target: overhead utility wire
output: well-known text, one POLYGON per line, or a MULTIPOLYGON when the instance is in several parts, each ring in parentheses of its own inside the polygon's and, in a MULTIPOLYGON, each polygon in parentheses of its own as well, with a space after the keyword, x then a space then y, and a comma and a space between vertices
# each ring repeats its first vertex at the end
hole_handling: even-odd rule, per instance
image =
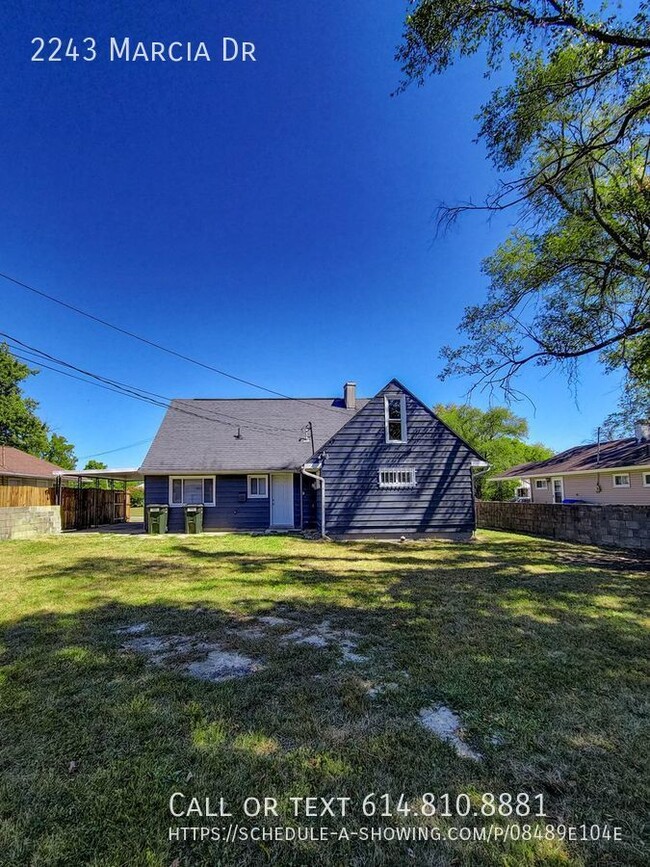
MULTIPOLYGON (((172 398, 115 380, 96 374, 74 365, 35 347, 31 346, 8 334, 0 331, 0 335, 20 345, 22 351, 28 351, 36 356, 35 362, 39 363, 41 358, 63 365, 78 372, 118 387, 127 389, 137 393, 168 401, 172 401, 172 398)), ((223 418, 231 419, 236 423, 231 426, 246 426, 264 431, 278 431, 290 433, 298 433, 296 429, 285 428, 267 423, 257 422, 221 411, 217 412, 210 410, 205 410, 212 416, 219 420, 223 418)))
MULTIPOLYGON (((234 428, 245 428, 264 433, 284 433, 297 434, 297 430, 256 423, 234 416, 222 414, 235 421, 225 421, 216 414, 206 410, 208 414, 196 412, 187 408, 171 404, 172 399, 166 396, 110 379, 86 370, 49 354, 25 343, 10 335, 0 331, 0 335, 19 345, 19 351, 31 354, 34 358, 20 358, 30 363, 36 363, 55 372, 65 373, 42 363, 43 358, 73 370, 101 383, 104 388, 148 403, 209 421, 213 421, 234 428)), ((89 384, 97 384, 81 377, 64 374, 89 384)))
MULTIPOLYGON (((42 359, 33 352, 30 353, 31 358, 24 355, 18 351, 14 351, 14 356, 28 363, 37 363, 40 367, 95 387, 102 388, 111 392, 175 412, 215 423, 219 423, 228 427, 240 429, 244 425, 235 425, 229 422, 224 422, 214 416, 209 416, 163 402, 165 398, 159 400, 140 395, 128 388, 122 388, 117 385, 104 384, 100 381, 95 381, 96 376, 89 374, 92 378, 88 379, 43 363, 42 359)), ((267 434, 272 433, 270 431, 249 426, 247 429, 267 434)), ((290 431, 294 436, 297 431, 290 431)))
POLYGON ((133 443, 116 448, 95 453, 84 455, 79 458, 79 460, 85 460, 110 454, 130 449, 149 443, 152 440, 150 438, 133 443))
POLYGON ((293 397, 228 372, 186 355, 110 322, 21 281, 0 271, 0 277, 39 296, 124 335, 132 338, 161 351, 230 379, 276 396, 286 399, 303 403, 340 414, 344 410, 339 408, 322 406, 305 399, 293 397))

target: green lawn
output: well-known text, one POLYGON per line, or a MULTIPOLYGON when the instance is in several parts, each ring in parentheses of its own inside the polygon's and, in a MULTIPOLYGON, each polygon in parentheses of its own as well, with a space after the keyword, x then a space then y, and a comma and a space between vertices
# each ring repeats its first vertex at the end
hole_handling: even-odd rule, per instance
POLYGON ((0 863, 27 865, 236 865, 279 864, 630 865, 648 863, 640 841, 647 808, 647 637, 644 598, 648 566, 622 555, 512 535, 482 532, 477 543, 338 544, 292 538, 235 536, 163 537, 74 534, 31 542, 3 542, 0 547, 0 615, 2 619, 0 685, 0 863), (623 843, 583 843, 549 839, 485 843, 334 840, 327 843, 169 843, 168 826, 222 824, 230 820, 171 820, 167 805, 172 792, 225 798, 240 825, 262 824, 242 817, 239 806, 245 797, 277 797, 283 825, 291 796, 349 796, 354 800, 350 818, 306 821, 354 831, 362 825, 437 826, 533 823, 531 819, 364 818, 359 805, 369 792, 405 795, 415 805, 424 793, 469 793, 474 813, 484 791, 543 794, 549 823, 621 826, 623 843), (154 666, 141 654, 123 652, 118 627, 147 621, 152 634, 200 636, 261 660, 266 667, 248 677, 216 684, 193 679, 172 666, 154 666), (358 633, 357 651, 367 660, 342 662, 339 650, 281 641, 282 627, 254 637, 255 615, 274 615, 307 627, 325 620, 334 628, 358 633), (481 762, 461 757, 419 724, 419 709, 444 703, 461 717, 467 742, 484 756, 481 762), (395 685, 374 696, 368 690, 381 683, 395 685))

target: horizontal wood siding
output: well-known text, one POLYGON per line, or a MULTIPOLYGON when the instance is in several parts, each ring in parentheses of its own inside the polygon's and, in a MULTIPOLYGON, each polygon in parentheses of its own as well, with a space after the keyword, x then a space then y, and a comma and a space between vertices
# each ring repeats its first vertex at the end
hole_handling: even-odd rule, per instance
POLYGON ((246 530, 264 529, 270 527, 270 499, 247 499, 247 476, 218 476, 216 482, 216 508, 206 508, 204 515, 204 524, 207 529, 223 529, 246 530))
MULTIPOLYGON (((562 476, 564 488, 564 497, 571 499, 580 499, 592 504, 605 505, 609 504, 638 505, 650 505, 650 485, 644 486, 645 473, 641 471, 624 471, 630 476, 630 487, 613 487, 613 474, 620 474, 620 471, 608 469, 597 473, 588 473, 562 476), (602 490, 596 490, 599 484, 602 490)), ((530 479, 532 502, 540 504, 553 503, 553 493, 552 478, 560 478, 559 476, 548 477, 546 489, 536 489, 535 484, 536 479, 530 479)))
POLYGON ((314 488, 316 481, 303 475, 302 480, 303 516, 303 528, 310 530, 316 529, 317 523, 317 501, 320 497, 319 491, 314 488))
MULTIPOLYGON (((246 475, 225 475, 216 477, 216 507, 204 507, 203 520, 205 530, 252 530, 267 529, 270 525, 270 499, 247 499, 247 479, 246 475)), ((145 481, 145 505, 160 504, 168 504, 169 492, 169 476, 146 476, 145 481)), ((184 532, 184 508, 170 506, 168 524, 169 532, 184 532)), ((207 471, 205 475, 213 475, 207 471)))
POLYGON ((328 534, 365 533, 369 534, 466 533, 474 530, 474 513, 470 463, 473 455, 462 442, 410 395, 406 395, 408 442, 404 444, 386 444, 385 436, 383 393, 399 394, 394 386, 390 386, 372 400, 326 445, 322 473, 326 483, 326 529, 328 534), (379 469, 408 468, 416 470, 416 487, 392 489, 379 487, 379 469))

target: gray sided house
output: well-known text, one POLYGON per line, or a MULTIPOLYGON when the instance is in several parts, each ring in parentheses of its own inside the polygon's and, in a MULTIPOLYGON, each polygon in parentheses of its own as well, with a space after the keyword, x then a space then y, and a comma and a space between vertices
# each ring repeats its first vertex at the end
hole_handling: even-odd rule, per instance
POLYGON ((184 505, 203 504, 205 530, 259 531, 269 529, 315 529, 333 536, 469 536, 475 528, 471 467, 485 462, 414 395, 393 378, 374 398, 357 398, 355 383, 346 383, 343 398, 196 400, 173 400, 140 470, 145 479, 145 505, 169 504, 169 532, 184 531, 184 505))

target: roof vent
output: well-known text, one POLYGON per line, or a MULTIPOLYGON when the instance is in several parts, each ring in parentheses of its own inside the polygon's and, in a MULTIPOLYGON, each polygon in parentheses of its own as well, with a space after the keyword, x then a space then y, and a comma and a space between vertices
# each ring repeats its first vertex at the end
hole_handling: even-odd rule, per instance
POLYGON ((346 409, 356 409, 356 383, 348 381, 344 386, 344 403, 346 409))
POLYGON ((634 429, 637 442, 646 442, 650 441, 650 422, 642 420, 635 421, 634 429))

